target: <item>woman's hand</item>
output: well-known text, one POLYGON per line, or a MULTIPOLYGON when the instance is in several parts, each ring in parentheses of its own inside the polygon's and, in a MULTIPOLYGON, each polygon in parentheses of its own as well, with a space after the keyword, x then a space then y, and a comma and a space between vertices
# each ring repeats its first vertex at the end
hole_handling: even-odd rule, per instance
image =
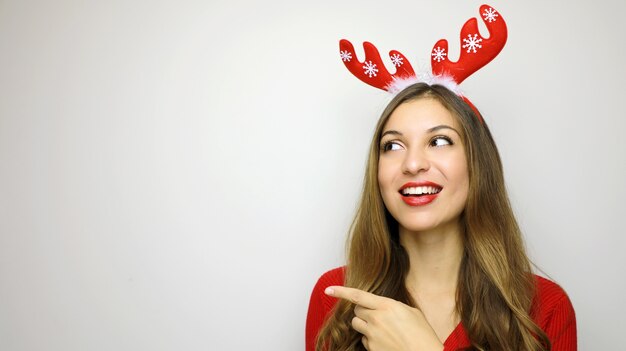
POLYGON ((331 286, 324 291, 327 295, 347 300, 357 305, 354 310, 355 316, 352 321, 352 326, 355 330, 363 335, 362 342, 367 351, 442 351, 444 347, 420 310, 416 309, 398 301, 389 298, 378 296, 368 292, 352 288, 337 286, 331 286))

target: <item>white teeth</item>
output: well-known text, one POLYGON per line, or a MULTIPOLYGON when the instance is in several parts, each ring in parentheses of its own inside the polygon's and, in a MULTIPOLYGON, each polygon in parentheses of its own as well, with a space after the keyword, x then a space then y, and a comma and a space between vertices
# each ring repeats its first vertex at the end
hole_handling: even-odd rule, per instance
POLYGON ((435 187, 429 186, 423 186, 419 187, 408 187, 402 190, 402 194, 405 195, 415 195, 430 194, 434 194, 440 192, 440 189, 435 187))

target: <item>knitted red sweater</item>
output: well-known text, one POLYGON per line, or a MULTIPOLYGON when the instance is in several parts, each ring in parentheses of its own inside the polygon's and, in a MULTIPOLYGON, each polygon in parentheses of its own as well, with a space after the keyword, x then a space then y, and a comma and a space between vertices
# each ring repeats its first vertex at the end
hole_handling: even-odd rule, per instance
MULTIPOLYGON (((552 351, 577 351, 577 340, 575 314, 571 302, 561 287, 553 282, 541 277, 537 276, 537 300, 539 309, 535 321, 547 334, 552 344, 552 351)), ((324 289, 330 285, 344 285, 344 268, 340 267, 327 272, 320 277, 312 292, 308 312, 306 324, 306 351, 315 351, 315 340, 322 326, 335 304, 337 300, 324 294, 324 289)), ((460 323, 444 342, 444 351, 453 351, 471 346, 469 339, 463 326, 460 323)))

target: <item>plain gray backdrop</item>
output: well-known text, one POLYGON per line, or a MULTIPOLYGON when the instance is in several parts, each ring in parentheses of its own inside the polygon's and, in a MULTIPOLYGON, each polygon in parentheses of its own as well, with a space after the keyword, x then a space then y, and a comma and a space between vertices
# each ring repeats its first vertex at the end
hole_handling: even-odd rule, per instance
MULTIPOLYGON (((389 96, 356 80, 344 67, 339 58, 338 39, 351 39, 362 59, 361 41, 373 41, 383 54, 394 48, 408 56, 415 67, 428 68, 431 47, 440 37, 449 39, 452 59, 458 57, 460 28, 467 19, 478 16, 479 1, 222 1, 77 1, 0 0, 0 349, 8 351, 53 350, 303 350, 304 326, 310 290, 321 273, 343 263, 344 242, 360 191, 368 145, 374 125, 389 96)), ((625 210, 626 149, 624 108, 626 4, 623 0, 575 1, 494 1, 490 4, 499 10, 509 25, 509 43, 495 60, 461 85, 484 115, 500 147, 508 186, 533 262, 568 291, 577 313, 580 350, 614 350, 622 345, 626 295, 625 210)))

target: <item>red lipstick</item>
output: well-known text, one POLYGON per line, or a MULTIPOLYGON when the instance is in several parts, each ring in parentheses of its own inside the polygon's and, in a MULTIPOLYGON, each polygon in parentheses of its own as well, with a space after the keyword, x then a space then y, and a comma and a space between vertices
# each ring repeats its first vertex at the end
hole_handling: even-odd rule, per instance
POLYGON ((419 182, 409 182, 405 184, 400 188, 399 192, 403 201, 410 206, 421 206, 429 204, 437 198, 443 187, 438 184, 432 182, 426 181, 419 182), (431 187, 436 189, 436 192, 431 194, 411 195, 404 195, 403 190, 407 188, 411 188, 413 187, 431 187))

